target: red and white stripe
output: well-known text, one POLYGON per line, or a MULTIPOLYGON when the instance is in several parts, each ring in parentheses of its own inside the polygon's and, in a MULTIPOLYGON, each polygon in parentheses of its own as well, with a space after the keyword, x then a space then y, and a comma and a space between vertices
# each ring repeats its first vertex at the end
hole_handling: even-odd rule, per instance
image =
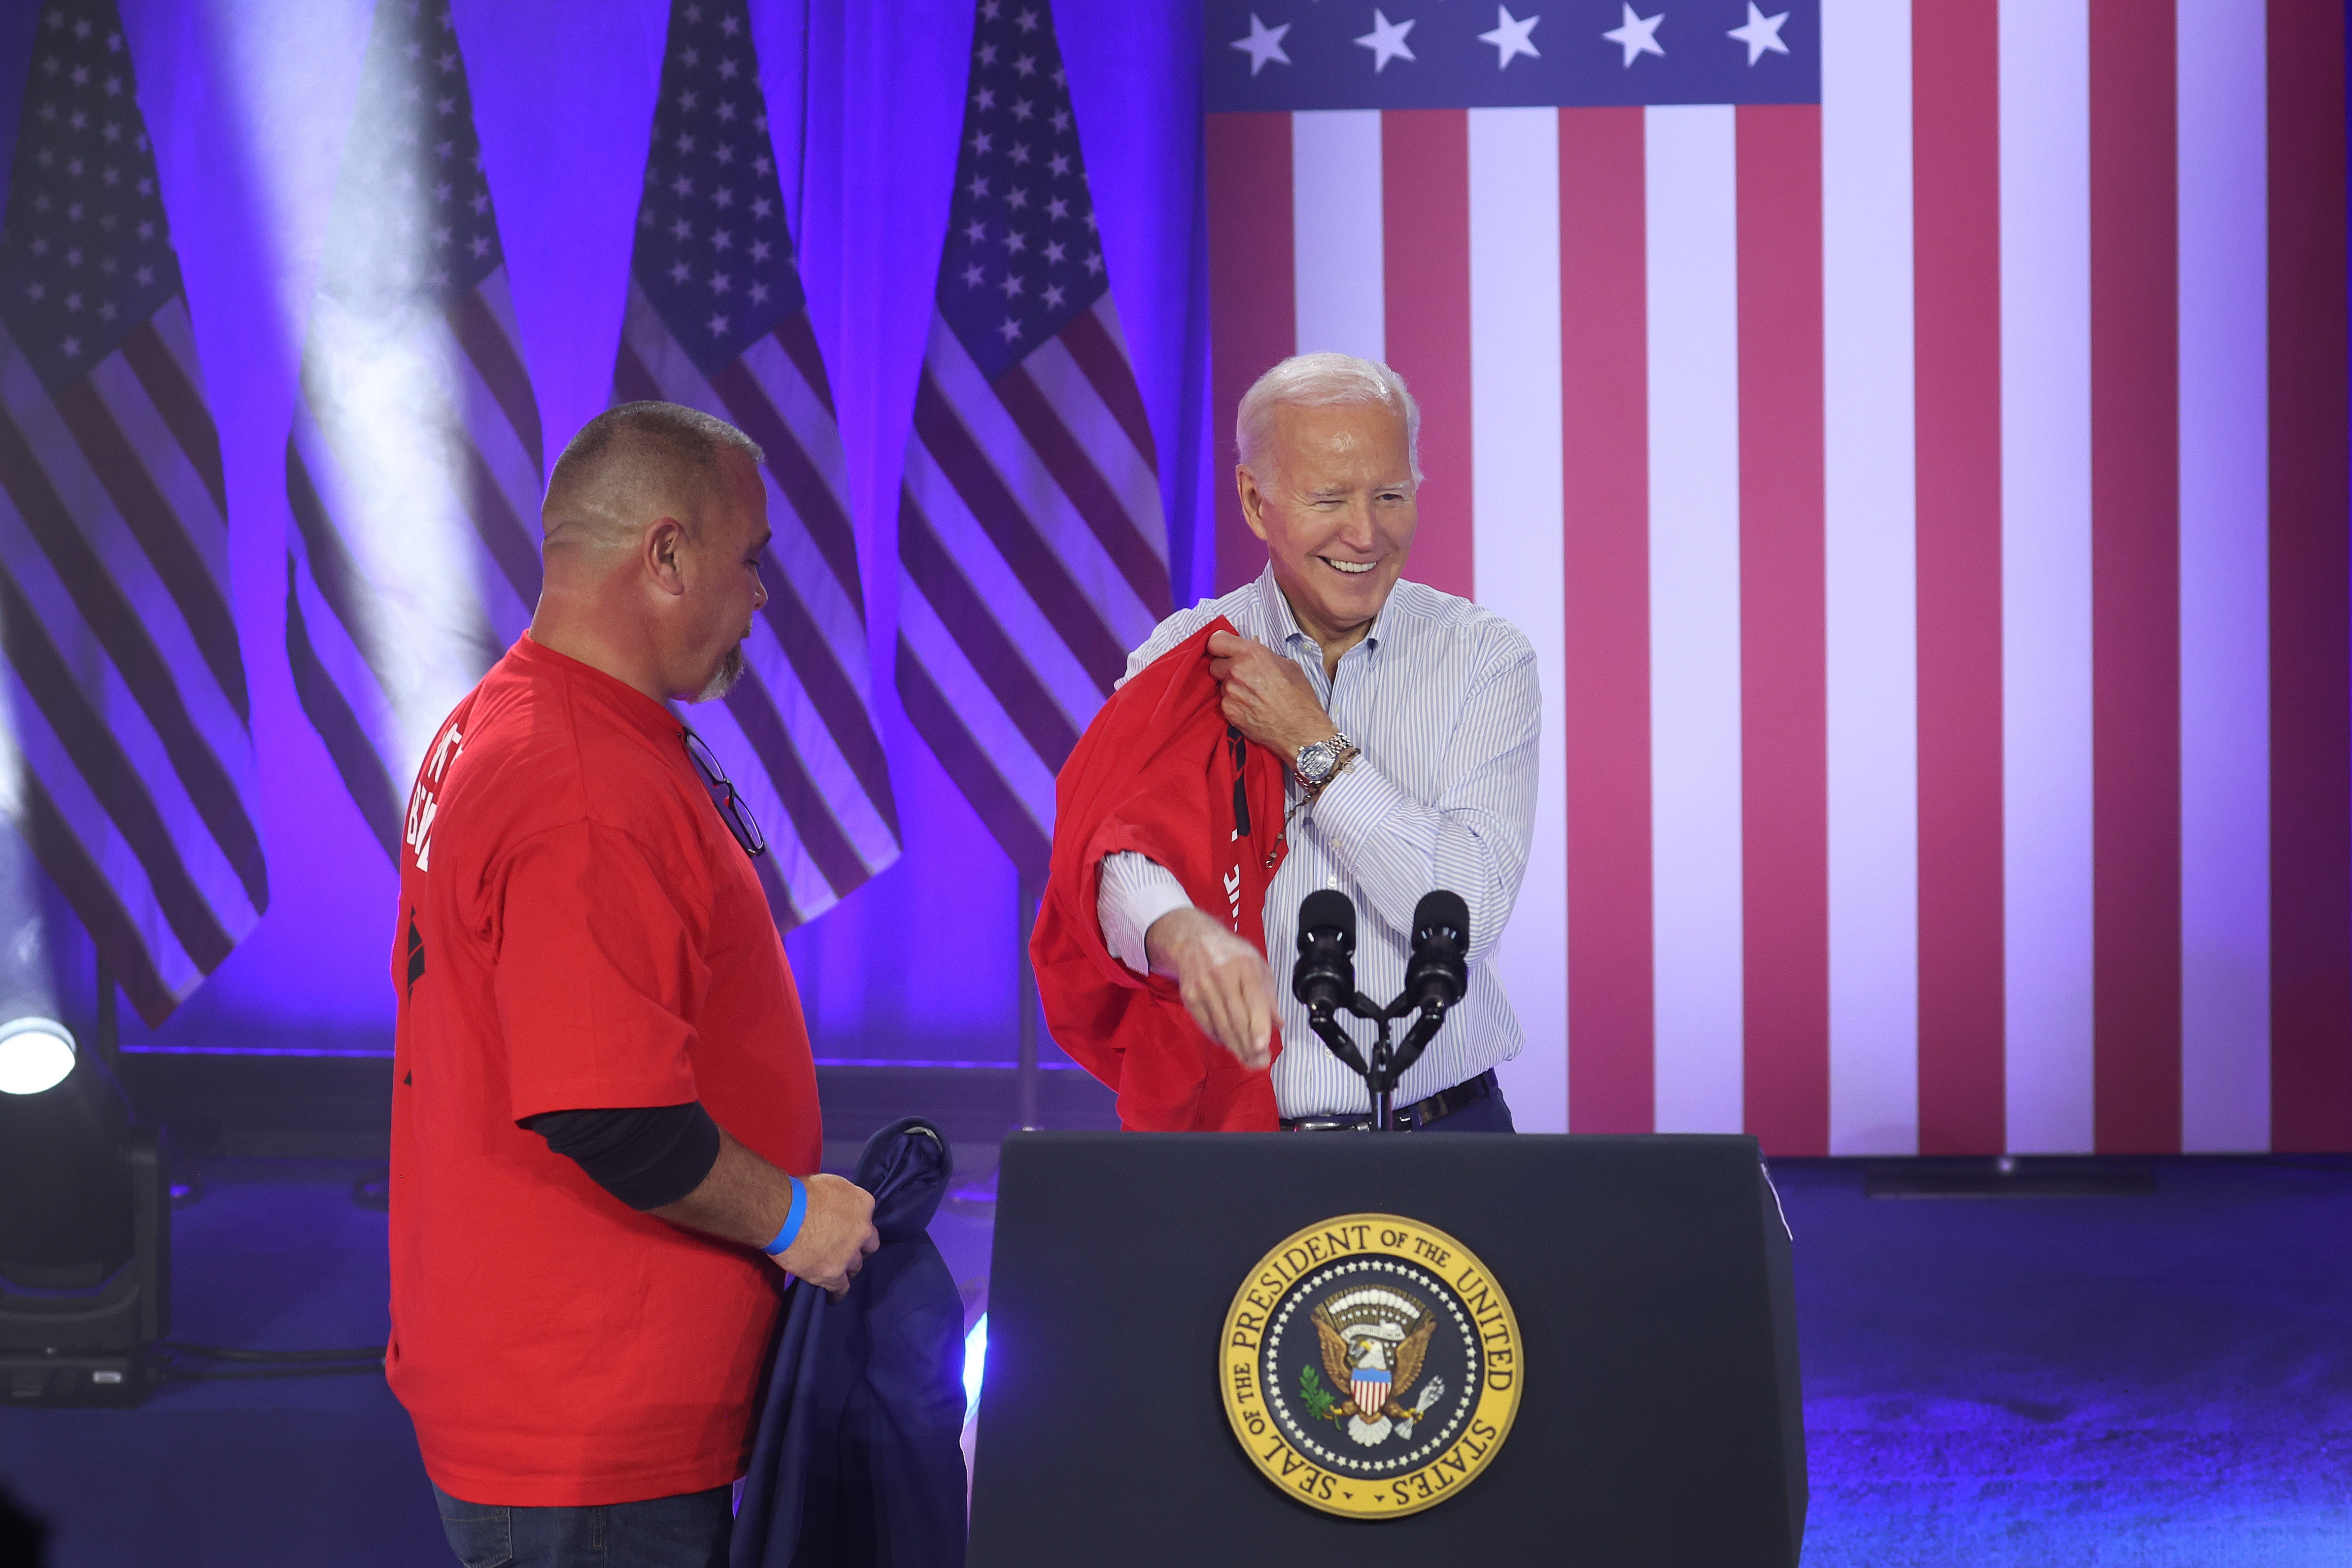
MULTIPOLYGON (((1530 633, 1544 662, 1546 754, 1535 854, 1497 963, 1531 1042, 1510 1083, 1521 1125, 1589 1131, 1739 1131, 1788 1153, 2352 1149, 2352 637, 2347 637, 2343 13, 2319 0, 1948 0, 1935 6, 1825 0, 1822 105, 1212 115, 1211 243, 1217 408, 1286 353, 1333 348, 1386 358, 1423 401, 1422 534, 1409 574, 1503 610, 1530 633)), ((1263 562, 1228 500, 1219 516, 1220 587, 1263 562)))

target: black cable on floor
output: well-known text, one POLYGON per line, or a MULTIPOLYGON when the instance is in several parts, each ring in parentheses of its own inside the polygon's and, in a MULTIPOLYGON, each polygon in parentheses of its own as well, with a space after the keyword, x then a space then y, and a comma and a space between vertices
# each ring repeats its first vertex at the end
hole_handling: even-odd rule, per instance
POLYGON ((364 1360, 381 1363, 385 1350, 382 1343, 349 1348, 273 1351, 207 1346, 167 1340, 163 1348, 177 1352, 206 1358, 236 1362, 292 1363, 343 1362, 364 1360))

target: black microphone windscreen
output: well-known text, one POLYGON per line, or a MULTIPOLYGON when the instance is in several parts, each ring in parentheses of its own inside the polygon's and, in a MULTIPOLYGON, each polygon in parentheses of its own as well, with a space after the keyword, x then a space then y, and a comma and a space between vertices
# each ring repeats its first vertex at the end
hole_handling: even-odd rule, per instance
POLYGON ((1413 933, 1417 942, 1424 932, 1440 928, 1449 928, 1458 933, 1459 939, 1466 948, 1470 936, 1469 916, 1465 900, 1457 893, 1439 889, 1427 894, 1417 903, 1413 920, 1413 933))
POLYGON ((1343 893, 1334 889, 1318 889, 1307 895, 1300 906, 1299 930, 1302 940, 1308 931, 1335 928, 1341 932, 1349 950, 1353 948, 1356 926, 1356 912, 1351 900, 1343 893))

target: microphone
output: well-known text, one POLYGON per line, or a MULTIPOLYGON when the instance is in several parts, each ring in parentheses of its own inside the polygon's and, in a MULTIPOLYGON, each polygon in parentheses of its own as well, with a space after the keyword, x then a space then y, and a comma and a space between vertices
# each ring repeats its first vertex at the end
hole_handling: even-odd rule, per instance
POLYGON ((1466 989, 1470 921, 1465 901, 1456 893, 1441 889, 1427 893, 1417 904, 1412 922, 1412 954, 1405 979, 1406 998, 1417 1008, 1444 1010, 1459 1003, 1466 989))
POLYGON ((1333 889, 1319 889, 1308 895, 1300 905, 1297 958, 1293 976, 1294 995, 1314 1014, 1328 1016, 1348 1004, 1355 990, 1352 959, 1356 935, 1356 911, 1346 894, 1333 889))

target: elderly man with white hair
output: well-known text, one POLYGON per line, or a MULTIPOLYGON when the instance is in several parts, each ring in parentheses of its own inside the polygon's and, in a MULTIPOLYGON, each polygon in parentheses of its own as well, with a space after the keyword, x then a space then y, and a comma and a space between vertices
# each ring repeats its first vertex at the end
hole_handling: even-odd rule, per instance
POLYGON ((1470 910, 1469 991, 1397 1089, 1401 1127, 1509 1131, 1512 1119, 1492 1069, 1521 1048, 1521 1029, 1488 963, 1522 882, 1537 794, 1539 707, 1536 656, 1525 634, 1492 611, 1402 577, 1417 527, 1419 408, 1401 377, 1383 363, 1319 353, 1284 360, 1254 384, 1238 406, 1236 481, 1245 521, 1268 549, 1267 568, 1250 584, 1169 617, 1129 659, 1129 678, 1221 615, 1242 635, 1214 634, 1208 643, 1227 721, 1290 763, 1288 851, 1264 900, 1266 958, 1191 900, 1168 869, 1132 851, 1104 858, 1096 897, 1106 946, 1130 969, 1174 978, 1188 1011, 1207 1035, 1249 1067, 1264 1064, 1277 1019, 1286 1044, 1272 1073, 1284 1127, 1305 1131, 1363 1127, 1372 1110, 1364 1083, 1309 1032, 1306 1009, 1275 981, 1295 960, 1297 910, 1313 889, 1340 889, 1358 906, 1358 987, 1383 1000, 1402 987, 1415 903, 1433 889, 1459 892, 1470 910))

